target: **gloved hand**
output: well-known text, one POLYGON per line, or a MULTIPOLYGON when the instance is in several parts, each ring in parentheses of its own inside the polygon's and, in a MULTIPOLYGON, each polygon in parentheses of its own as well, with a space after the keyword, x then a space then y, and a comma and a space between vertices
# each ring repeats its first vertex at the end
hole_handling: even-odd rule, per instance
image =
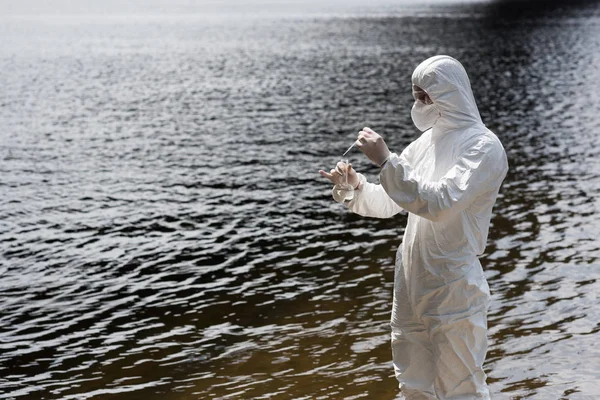
POLYGON ((348 178, 347 182, 355 189, 357 189, 360 182, 359 178, 355 170, 353 169, 351 164, 346 164, 342 162, 338 162, 335 168, 330 170, 329 174, 323 170, 319 170, 319 173, 324 177, 330 180, 334 185, 344 183, 344 174, 348 173, 348 178))
POLYGON ((383 138, 378 134, 366 126, 362 131, 359 132, 356 146, 374 163, 380 167, 389 158, 390 152, 383 138))

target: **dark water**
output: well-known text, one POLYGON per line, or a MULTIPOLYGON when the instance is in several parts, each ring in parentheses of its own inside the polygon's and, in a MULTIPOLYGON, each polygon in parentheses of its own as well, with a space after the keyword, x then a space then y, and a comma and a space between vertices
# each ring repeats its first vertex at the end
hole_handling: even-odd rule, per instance
MULTIPOLYGON (((331 166, 364 125, 383 133, 392 149, 399 151, 418 135, 410 121, 410 73, 421 60, 438 53, 454 55, 467 67, 484 120, 504 142, 511 168, 500 197, 483 262, 493 295, 487 370, 494 399, 600 399, 600 217, 598 196, 600 191, 600 5, 570 3, 523 5, 508 3, 402 6, 380 0, 361 7, 330 1, 305 7, 264 2, 254 8, 247 3, 175 4, 157 1, 121 10, 118 3, 99 3, 64 14, 62 9, 4 4, 0 31, 0 399, 394 399, 397 395, 388 340, 394 257, 407 217, 379 220, 357 217, 331 201, 330 186, 318 176, 317 169, 331 166)), ((350 155, 355 168, 376 180, 377 172, 358 151, 350 155)))

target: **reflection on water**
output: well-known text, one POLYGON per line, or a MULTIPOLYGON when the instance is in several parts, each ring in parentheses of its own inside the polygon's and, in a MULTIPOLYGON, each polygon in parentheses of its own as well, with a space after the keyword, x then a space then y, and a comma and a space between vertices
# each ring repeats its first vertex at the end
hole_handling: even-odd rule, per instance
MULTIPOLYGON (((316 172, 335 163, 360 128, 370 126, 384 135, 392 149, 399 151, 417 135, 410 121, 410 74, 419 61, 435 53, 447 53, 461 60, 469 72, 484 121, 504 141, 511 168, 497 206, 484 263, 493 294, 487 369, 494 398, 585 399, 600 394, 598 359, 600 273, 598 263, 600 164, 597 152, 600 100, 600 9, 592 3, 569 7, 560 4, 534 9, 504 2, 458 6, 438 5, 400 7, 383 1, 370 7, 344 9, 336 14, 253 15, 203 14, 196 8, 184 14, 88 17, 2 17, 0 53, 1 178, 0 183, 0 275, 0 398, 34 399, 141 398, 171 399, 240 398, 394 399, 397 395, 388 342, 394 255, 407 217, 375 221, 352 215, 330 199, 330 188, 316 172)), ((357 150, 349 155, 354 167, 375 180, 377 172, 357 150)))

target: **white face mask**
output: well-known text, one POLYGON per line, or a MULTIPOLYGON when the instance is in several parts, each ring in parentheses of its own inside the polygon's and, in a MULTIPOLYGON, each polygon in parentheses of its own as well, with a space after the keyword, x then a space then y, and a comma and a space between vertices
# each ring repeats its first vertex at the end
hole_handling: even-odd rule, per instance
POLYGON ((419 101, 415 101, 411 111, 411 115, 413 122, 418 129, 423 132, 432 127, 440 116, 440 114, 434 104, 427 105, 419 101))

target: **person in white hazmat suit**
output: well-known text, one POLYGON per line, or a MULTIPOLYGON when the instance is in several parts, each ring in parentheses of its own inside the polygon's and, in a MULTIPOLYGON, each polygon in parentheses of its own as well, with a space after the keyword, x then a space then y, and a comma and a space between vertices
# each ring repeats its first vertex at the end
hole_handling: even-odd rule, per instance
POLYGON ((382 137, 367 127, 358 134, 357 145, 371 161, 380 166, 380 184, 369 183, 349 166, 340 163, 329 172, 319 171, 334 183, 340 182, 343 173, 347 172, 349 182, 356 187, 354 198, 347 204, 350 210, 360 215, 381 218, 391 217, 403 209, 409 212, 403 240, 396 257, 393 304, 391 321, 393 366, 403 395, 408 399, 490 399, 483 366, 487 350, 487 312, 490 300, 489 288, 478 258, 485 248, 493 206, 508 169, 506 154, 500 141, 483 123, 477 108, 466 71, 458 61, 448 56, 435 56, 419 64, 412 76, 414 103, 411 114, 414 123, 423 133, 399 154, 390 152, 382 137))

